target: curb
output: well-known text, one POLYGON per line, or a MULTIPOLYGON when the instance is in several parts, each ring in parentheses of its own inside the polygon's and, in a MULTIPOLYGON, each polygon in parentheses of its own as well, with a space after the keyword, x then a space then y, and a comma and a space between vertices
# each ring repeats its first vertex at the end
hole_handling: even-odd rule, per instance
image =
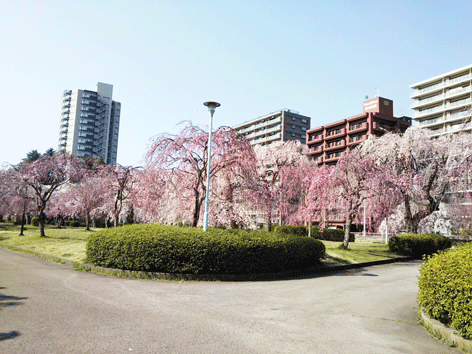
POLYGON ((432 318, 421 308, 418 312, 418 318, 421 325, 434 337, 452 347, 456 347, 462 351, 466 353, 472 353, 472 340, 467 339, 463 337, 455 330, 432 318))
POLYGON ((111 268, 107 268, 83 263, 66 258, 52 255, 17 246, 0 243, 0 247, 28 254, 70 266, 76 270, 89 271, 97 274, 146 279, 177 280, 221 281, 267 281, 297 279, 312 277, 323 274, 352 269, 357 269, 372 266, 413 260, 413 257, 400 257, 367 262, 348 264, 329 266, 318 266, 276 273, 246 274, 194 274, 176 273, 154 272, 124 270, 111 268))

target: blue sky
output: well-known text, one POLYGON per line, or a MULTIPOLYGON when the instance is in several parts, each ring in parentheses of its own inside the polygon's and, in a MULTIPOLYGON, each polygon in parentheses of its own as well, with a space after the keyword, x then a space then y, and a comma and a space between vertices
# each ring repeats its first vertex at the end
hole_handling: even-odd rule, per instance
POLYGON ((161 133, 179 133, 179 122, 189 120, 202 127, 208 126, 209 114, 203 102, 211 100, 222 103, 214 115, 214 126, 232 126, 282 108, 289 108, 311 117, 311 126, 314 127, 361 113, 365 95, 372 97, 377 89, 381 96, 394 100, 394 115, 412 115, 409 85, 472 63, 472 1, 146 1, 42 1, 0 0, 0 95, 1 117, 0 162, 18 163, 29 151, 36 149, 42 152, 56 144, 61 92, 66 89, 94 89, 98 81, 114 85, 114 99, 122 103, 122 110, 118 152, 118 164, 140 166, 150 138, 161 133))

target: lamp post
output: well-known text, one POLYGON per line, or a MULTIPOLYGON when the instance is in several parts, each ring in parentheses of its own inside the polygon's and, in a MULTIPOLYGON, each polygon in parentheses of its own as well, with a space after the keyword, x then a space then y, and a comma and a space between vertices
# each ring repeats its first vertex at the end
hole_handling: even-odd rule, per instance
POLYGON ((210 180, 211 162, 211 158, 212 136, 212 127, 213 115, 216 108, 220 106, 221 103, 208 101, 203 103, 206 107, 207 106, 210 112, 210 123, 208 143, 208 147, 207 170, 206 193, 205 201, 205 205, 204 222, 203 230, 206 231, 208 230, 208 222, 209 202, 210 180))

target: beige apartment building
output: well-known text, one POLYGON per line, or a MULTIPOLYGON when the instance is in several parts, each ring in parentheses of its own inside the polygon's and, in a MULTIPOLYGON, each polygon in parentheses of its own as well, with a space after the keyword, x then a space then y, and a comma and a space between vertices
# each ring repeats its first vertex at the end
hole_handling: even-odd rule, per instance
POLYGON ((471 106, 472 78, 472 64, 458 69, 454 70, 417 83, 410 86, 414 91, 410 97, 415 100, 412 108, 415 112, 413 118, 418 126, 430 129, 434 136, 472 130, 470 104, 471 106))

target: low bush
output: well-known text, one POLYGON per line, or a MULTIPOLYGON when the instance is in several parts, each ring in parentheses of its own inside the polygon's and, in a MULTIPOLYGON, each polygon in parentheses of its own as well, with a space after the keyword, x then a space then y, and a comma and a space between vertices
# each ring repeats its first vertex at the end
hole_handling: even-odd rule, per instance
POLYGON ((420 271, 418 301, 420 307, 424 309, 427 314, 456 330, 463 336, 472 340, 472 244, 466 244, 455 249, 451 249, 435 255, 427 259, 420 271))
POLYGON ((31 218, 31 225, 35 226, 39 226, 39 217, 35 217, 31 218))
MULTIPOLYGON (((321 232, 315 233, 314 232, 312 237, 322 240, 339 242, 343 242, 344 240, 344 234, 345 234, 344 230, 338 229, 323 229, 323 231, 321 232)), ((351 233, 349 235, 349 242, 355 242, 355 235, 351 233)))
POLYGON ((277 272, 303 268, 317 264, 324 255, 325 247, 320 241, 306 237, 286 237, 263 231, 231 230, 224 230, 211 228, 206 232, 199 228, 194 228, 158 225, 131 225, 118 228, 101 230, 89 236, 86 247, 87 261, 99 266, 130 270, 181 273, 206 274, 251 274, 277 272))
POLYGON ((389 241, 389 247, 390 251, 413 257, 419 259, 423 257, 423 255, 431 255, 437 252, 451 247, 451 240, 444 236, 437 234, 410 234, 403 234, 392 237, 389 241))
POLYGON ((275 227, 274 232, 275 234, 280 235, 291 235, 302 236, 306 236, 308 235, 308 231, 306 227, 305 226, 287 225, 280 225, 275 227))
POLYGON ((80 221, 76 220, 66 220, 64 224, 66 225, 64 226, 73 227, 80 227, 81 225, 80 226, 80 221))

